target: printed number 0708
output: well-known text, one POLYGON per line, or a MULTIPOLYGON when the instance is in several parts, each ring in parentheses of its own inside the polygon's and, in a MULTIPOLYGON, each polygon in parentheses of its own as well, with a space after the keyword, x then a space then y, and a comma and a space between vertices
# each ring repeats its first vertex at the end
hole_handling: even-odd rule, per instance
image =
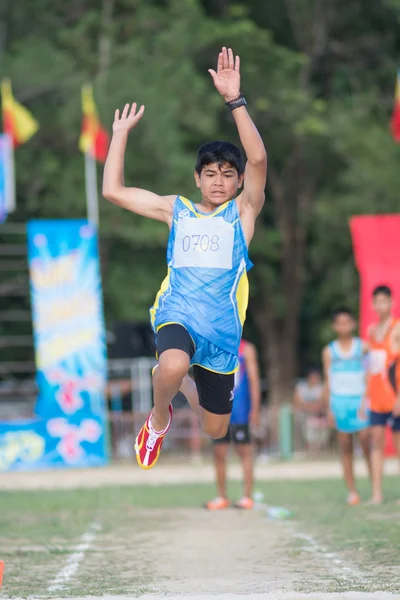
POLYGON ((193 251, 198 251, 199 248, 202 252, 206 252, 209 250, 214 252, 219 250, 219 236, 214 234, 211 238, 207 235, 201 235, 195 234, 190 236, 188 235, 185 236, 182 241, 182 248, 184 252, 193 251))

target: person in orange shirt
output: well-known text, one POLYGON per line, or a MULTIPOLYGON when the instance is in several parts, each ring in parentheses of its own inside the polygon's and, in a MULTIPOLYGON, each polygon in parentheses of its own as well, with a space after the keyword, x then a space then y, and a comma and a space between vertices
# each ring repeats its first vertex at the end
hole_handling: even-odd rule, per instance
POLYGON ((370 409, 372 482, 372 495, 369 504, 381 504, 383 500, 382 487, 382 481, 384 460, 385 430, 387 424, 391 426, 397 452, 400 457, 400 321, 392 317, 392 291, 387 285, 380 285, 373 290, 373 307, 379 318, 378 322, 370 327, 368 334, 369 353, 367 382, 367 393, 361 408, 361 417, 365 415, 368 404, 370 409))

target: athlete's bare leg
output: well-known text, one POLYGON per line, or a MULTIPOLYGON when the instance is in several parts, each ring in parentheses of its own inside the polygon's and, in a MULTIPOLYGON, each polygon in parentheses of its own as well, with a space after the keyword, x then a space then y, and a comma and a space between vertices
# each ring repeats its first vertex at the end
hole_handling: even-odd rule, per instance
POLYGON ((226 468, 227 456, 229 448, 229 444, 222 443, 214 444, 214 461, 216 473, 216 479, 217 495, 221 498, 227 498, 226 485, 226 468))
MULTIPOLYGON (((393 431, 393 439, 395 446, 397 454, 398 459, 400 459, 400 431, 393 431)), ((400 500, 399 501, 398 499, 397 504, 400 504, 400 500)))
POLYGON ((384 426, 375 425, 370 428, 371 432, 371 455, 372 477, 372 496, 368 503, 368 504, 377 505, 383 503, 382 486, 382 482, 384 462, 385 429, 384 426))
POLYGON ((371 452, 371 436, 370 429, 366 427, 366 429, 359 431, 358 435, 363 454, 364 458, 366 462, 370 481, 372 481, 372 475, 371 452))
POLYGON ((400 431, 393 431, 393 439, 397 454, 397 456, 400 460, 400 431))
POLYGON ((344 480, 345 480, 346 486, 350 494, 356 495, 357 491, 355 482, 353 466, 353 438, 352 434, 342 432, 338 432, 338 440, 340 449, 344 480))
POLYGON ((191 407, 198 417, 201 418, 201 414, 202 410, 199 403, 199 397, 196 385, 192 378, 187 374, 183 379, 180 389, 180 392, 184 395, 188 402, 191 407))
POLYGON ((154 406, 152 412, 152 427, 157 431, 162 431, 168 426, 169 418, 169 406, 172 400, 179 390, 182 384, 183 379, 188 372, 190 364, 190 359, 186 352, 176 349, 169 349, 160 354, 158 367, 154 371, 153 376, 154 406))
POLYGON ((252 498, 253 494, 253 448, 251 444, 235 444, 235 449, 237 453, 241 460, 243 471, 243 475, 244 497, 248 498, 252 498))

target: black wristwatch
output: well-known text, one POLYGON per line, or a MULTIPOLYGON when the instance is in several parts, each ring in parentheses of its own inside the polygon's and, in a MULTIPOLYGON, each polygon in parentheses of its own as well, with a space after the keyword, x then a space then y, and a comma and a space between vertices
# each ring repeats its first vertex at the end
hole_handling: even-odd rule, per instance
POLYGON ((247 103, 242 93, 239 93, 241 94, 237 97, 227 102, 225 102, 225 105, 232 111, 237 108, 247 105, 247 103))

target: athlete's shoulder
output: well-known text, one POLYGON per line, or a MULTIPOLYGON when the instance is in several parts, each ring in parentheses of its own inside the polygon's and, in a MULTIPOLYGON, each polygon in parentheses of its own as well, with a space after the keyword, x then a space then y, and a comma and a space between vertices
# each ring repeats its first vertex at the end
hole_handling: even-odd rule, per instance
POLYGON ((178 195, 174 198, 173 205, 173 209, 175 214, 175 218, 183 218, 189 216, 194 210, 193 203, 189 199, 182 195, 178 195))
POLYGON ((334 340, 323 347, 322 352, 322 360, 325 360, 331 357, 331 354, 334 343, 334 340))

